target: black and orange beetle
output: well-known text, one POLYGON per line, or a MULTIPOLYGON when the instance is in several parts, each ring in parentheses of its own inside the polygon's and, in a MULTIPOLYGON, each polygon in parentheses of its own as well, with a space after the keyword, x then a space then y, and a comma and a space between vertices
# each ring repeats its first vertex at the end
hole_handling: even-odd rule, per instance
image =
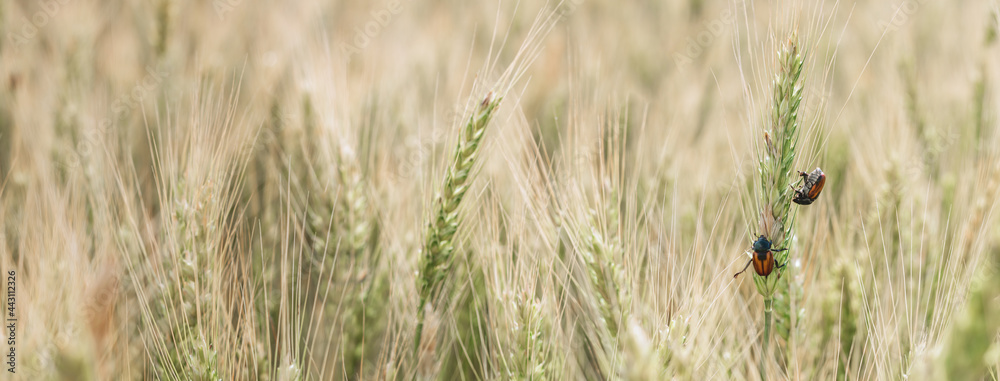
POLYGON ((792 201, 801 205, 809 205, 817 199, 823 189, 825 184, 826 176, 818 166, 815 170, 810 173, 799 171, 799 175, 803 178, 803 185, 798 189, 792 188, 796 194, 792 201))
POLYGON ((785 263, 775 267, 775 261, 773 253, 787 250, 786 248, 778 249, 771 249, 771 242, 762 235, 753 243, 753 254, 744 269, 734 275, 735 278, 744 272, 752 263, 756 273, 761 276, 766 277, 776 268, 784 268, 785 263))

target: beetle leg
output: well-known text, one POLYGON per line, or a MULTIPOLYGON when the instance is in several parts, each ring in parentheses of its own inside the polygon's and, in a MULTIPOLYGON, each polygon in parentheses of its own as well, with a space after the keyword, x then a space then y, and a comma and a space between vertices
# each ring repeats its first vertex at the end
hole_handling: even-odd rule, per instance
POLYGON ((735 274, 734 275, 734 279, 738 276, 744 272, 745 272, 752 262, 752 258, 751 260, 747 262, 746 266, 739 272, 735 274))
POLYGON ((785 248, 781 248, 783 249, 773 249, 770 251, 775 252, 786 251, 789 249, 785 248))
POLYGON ((787 260, 785 263, 781 265, 776 267, 776 269, 780 269, 786 266, 787 264, 787 260))

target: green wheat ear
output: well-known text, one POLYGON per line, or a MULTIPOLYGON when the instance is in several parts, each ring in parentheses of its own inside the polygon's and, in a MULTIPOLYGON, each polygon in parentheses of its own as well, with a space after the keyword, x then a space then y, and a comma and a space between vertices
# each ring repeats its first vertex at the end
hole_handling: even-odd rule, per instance
MULTIPOLYGON (((764 134, 765 144, 761 145, 759 157, 760 188, 757 213, 759 217, 758 226, 751 230, 759 232, 770 240, 773 248, 785 248, 792 234, 791 213, 792 190, 787 186, 795 181, 793 166, 798 137, 798 111, 802 98, 802 85, 801 78, 803 62, 799 49, 796 35, 792 34, 778 54, 779 70, 774 80, 773 106, 769 131, 764 134)), ((778 283, 779 276, 762 277, 755 275, 754 279, 758 292, 767 299, 772 296, 778 283)), ((786 263, 788 258, 788 251, 775 252, 775 260, 778 265, 786 263)))
MULTIPOLYGON (((779 69, 773 80, 773 105, 767 127, 762 137, 765 141, 758 146, 759 169, 760 179, 755 214, 758 218, 757 227, 751 227, 751 232, 764 235, 772 244, 772 248, 787 248, 793 234, 792 223, 794 216, 791 212, 792 191, 788 186, 796 181, 793 168, 798 140, 799 117, 798 113, 802 98, 802 82, 803 60, 798 44, 797 34, 792 33, 777 53, 779 69)), ((782 288, 783 300, 787 300, 787 282, 778 283, 782 275, 780 270, 776 270, 766 277, 753 273, 753 279, 758 293, 764 297, 764 331, 760 369, 761 377, 766 379, 767 351, 775 292, 782 288)), ((789 250, 774 252, 775 267, 788 263, 789 250)), ((786 266, 784 271, 792 270, 786 266)))
MULTIPOLYGON (((1000 241, 994 240, 984 254, 983 267, 973 281, 965 305, 957 313, 944 341, 943 346, 934 364, 933 372, 921 374, 928 379, 968 380, 982 379, 995 369, 1000 352, 1000 346, 995 339, 1000 327, 1000 303, 996 303, 1000 295, 1000 275, 996 272, 1000 261, 1000 241)), ((981 197, 986 198, 996 194, 1000 183, 1000 170, 996 170, 987 180, 981 197)), ((982 205, 973 214, 983 215, 986 203, 981 200, 975 204, 982 205)), ((983 222, 983 217, 973 217, 983 222)), ((965 246, 964 250, 971 250, 970 246, 965 246)))
MULTIPOLYGON (((996 359, 997 344, 993 341, 1000 326, 1000 306, 995 302, 1000 295, 1000 279, 995 272, 987 271, 977 279, 962 310, 958 313, 936 362, 932 379, 965 380, 982 379, 996 359)), ((992 251, 994 262, 1000 255, 1000 248, 995 246, 992 251)))
POLYGON ((490 92, 480 104, 476 112, 461 131, 454 155, 444 180, 442 188, 434 203, 434 211, 428 223, 419 263, 419 274, 417 279, 419 295, 418 314, 418 322, 414 345, 419 347, 423 328, 424 305, 436 299, 450 271, 456 248, 454 238, 460 223, 459 207, 471 183, 470 178, 486 128, 502 98, 490 92))

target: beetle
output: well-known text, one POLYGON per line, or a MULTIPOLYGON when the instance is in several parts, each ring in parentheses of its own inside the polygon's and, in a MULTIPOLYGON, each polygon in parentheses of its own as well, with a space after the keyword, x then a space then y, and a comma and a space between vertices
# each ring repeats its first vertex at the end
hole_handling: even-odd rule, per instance
POLYGON ((765 277, 769 276, 775 268, 782 269, 786 264, 775 266, 774 252, 786 251, 788 248, 776 249, 772 249, 770 241, 761 234, 758 239, 753 244, 753 254, 744 269, 734 275, 735 278, 747 270, 752 263, 755 271, 759 275, 765 277))
POLYGON ((810 173, 799 171, 799 175, 803 178, 803 184, 798 190, 789 185, 795 193, 795 196, 792 201, 801 205, 810 205, 818 198, 825 185, 826 175, 818 166, 815 170, 810 173))

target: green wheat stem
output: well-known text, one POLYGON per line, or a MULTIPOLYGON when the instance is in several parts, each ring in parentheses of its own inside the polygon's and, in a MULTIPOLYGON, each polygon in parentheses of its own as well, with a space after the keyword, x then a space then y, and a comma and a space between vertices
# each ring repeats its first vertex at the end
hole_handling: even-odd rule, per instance
POLYGON ((764 312, 764 332, 762 346, 762 352, 761 359, 759 363, 759 372, 762 380, 766 380, 766 369, 768 354, 768 348, 771 326, 771 320, 773 299, 769 297, 764 300, 765 307, 764 312))

